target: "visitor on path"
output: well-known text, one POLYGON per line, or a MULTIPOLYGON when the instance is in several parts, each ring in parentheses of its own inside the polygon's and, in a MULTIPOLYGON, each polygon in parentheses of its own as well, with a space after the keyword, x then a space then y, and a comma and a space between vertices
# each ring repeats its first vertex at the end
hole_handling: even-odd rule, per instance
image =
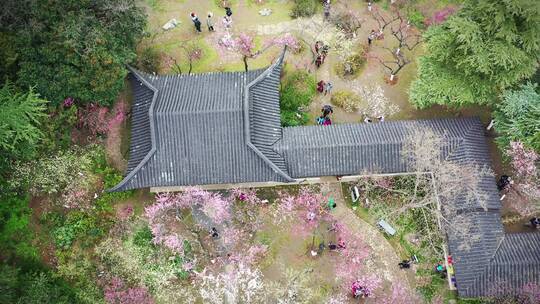
POLYGON ((214 26, 215 23, 213 19, 213 14, 212 12, 208 12, 207 16, 207 20, 206 21, 208 29, 210 32, 215 31, 214 26))
POLYGON ((325 84, 324 93, 325 96, 330 93, 330 92, 333 87, 332 83, 330 82, 328 82, 325 84))
POLYGON ((226 16, 224 16, 222 21, 224 26, 225 27, 227 31, 231 28, 232 23, 232 19, 230 17, 226 16))
POLYGON ((446 267, 439 263, 438 263, 435 268, 436 273, 440 274, 442 278, 444 278, 446 277, 446 273, 447 273, 446 267))
POLYGON ((201 29, 201 23, 197 15, 193 12, 190 15, 196 29, 199 33, 202 32, 201 29))
POLYGON ((376 33, 375 30, 374 31, 373 28, 368 36, 368 45, 371 46, 372 42, 376 37, 376 33))
POLYGON ((540 227, 540 218, 536 217, 532 217, 534 218, 530 219, 530 223, 532 228, 539 229, 540 227))
POLYGON ((231 18, 233 17, 231 17, 233 13, 232 12, 231 8, 229 7, 225 7, 225 12, 227 17, 231 18))
POLYGON ((315 46, 316 55, 317 54, 319 55, 320 54, 320 50, 321 48, 324 44, 323 45, 322 41, 316 41, 315 46))
POLYGON ((331 114, 333 113, 333 109, 331 105, 324 105, 321 110, 322 114, 322 117, 326 117, 331 114))
POLYGON ((337 245, 332 243, 333 242, 329 242, 329 243, 328 247, 330 251, 334 251, 338 249, 338 246, 337 245))
POLYGON ((403 260, 402 262, 398 263, 398 264, 401 270, 402 269, 409 269, 411 266, 411 261, 409 260, 403 260))
POLYGON ((502 175, 499 179, 497 183, 497 187, 499 191, 501 191, 506 190, 509 186, 509 185, 513 183, 512 179, 508 176, 506 175, 502 175))
POLYGON ((330 211, 336 208, 337 207, 337 203, 336 205, 334 198, 329 198, 327 206, 328 206, 328 208, 330 211))
POLYGON ((373 11, 372 10, 372 2, 370 1, 368 1, 367 6, 369 12, 373 11))
POLYGON ((384 122, 385 118, 382 114, 381 116, 379 116, 376 118, 380 121, 378 122, 384 122))
POLYGON ((364 118, 364 123, 372 123, 373 122, 372 119, 367 116, 364 118))
POLYGON ((324 44, 323 44, 321 48, 322 62, 324 63, 325 58, 327 57, 328 53, 330 47, 328 45, 324 44))
POLYGON ((325 117, 321 116, 319 116, 316 120, 317 125, 323 125, 325 120, 325 117))
POLYGON ((345 241, 341 238, 339 238, 338 241, 338 248, 343 249, 347 248, 346 247, 345 241))
POLYGON ((332 123, 331 119, 329 117, 325 117, 323 123, 323 125, 331 125, 332 123))
POLYGON ((323 61, 323 56, 324 55, 321 54, 317 55, 317 57, 315 63, 317 68, 318 68, 322 65, 323 61))
POLYGON ((317 85, 317 90, 319 93, 323 93, 324 92, 325 82, 322 80, 318 82, 317 85))
POLYGON ((218 238, 219 236, 217 229, 214 227, 212 227, 211 230, 211 236, 214 238, 218 238))
POLYGON ((326 20, 328 20, 330 16, 330 6, 329 2, 325 2, 323 6, 324 18, 326 20))

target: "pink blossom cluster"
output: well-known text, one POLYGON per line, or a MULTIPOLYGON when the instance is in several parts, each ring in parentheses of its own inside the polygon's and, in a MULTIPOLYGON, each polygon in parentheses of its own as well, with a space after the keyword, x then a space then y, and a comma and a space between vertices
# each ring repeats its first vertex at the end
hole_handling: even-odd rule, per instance
POLYGON ((257 245, 253 245, 247 250, 247 254, 244 257, 244 262, 249 265, 254 265, 259 261, 266 255, 268 248, 268 246, 260 244, 255 244, 257 245))
POLYGON ((345 244, 345 248, 340 250, 340 257, 336 261, 336 278, 341 281, 347 286, 357 280, 359 274, 361 273, 364 261, 369 255, 370 249, 362 240, 360 236, 354 234, 344 225, 340 225, 341 227, 338 233, 338 239, 345 244))
POLYGON ((225 246, 229 248, 234 248, 236 247, 241 243, 239 242, 246 239, 246 234, 243 230, 233 227, 225 227, 223 230, 222 236, 221 237, 223 242, 225 246))
POLYGON ((94 103, 90 103, 83 108, 79 109, 77 114, 78 118, 78 126, 87 128, 91 133, 93 135, 104 135, 108 133, 111 128, 116 128, 126 119, 127 103, 123 100, 116 103, 111 113, 108 108, 94 103))
POLYGON ((364 290, 368 295, 373 296, 375 292, 375 291, 380 287, 382 280, 375 275, 374 274, 367 276, 363 276, 357 279, 356 282, 358 282, 359 286, 362 286, 364 290))
POLYGON ((136 287, 130 288, 125 284, 123 280, 115 276, 104 289, 104 293, 105 299, 107 303, 116 304, 151 304, 155 303, 148 291, 148 289, 144 287, 136 287))
POLYGON ((274 45, 283 47, 286 46, 293 51, 300 49, 300 44, 297 38, 291 34, 289 33, 284 34, 284 35, 272 38, 265 43, 265 47, 268 47, 274 45))
POLYGON ((71 97, 66 98, 63 102, 63 107, 67 108, 71 107, 74 103, 74 99, 71 97))
POLYGON ((107 115, 109 111, 107 107, 103 107, 98 105, 94 103, 90 103, 84 108, 80 108, 78 111, 78 123, 79 127, 85 127, 90 131, 92 135, 96 135, 100 134, 103 135, 107 133, 109 125, 107 119, 107 115))
POLYGON ((257 205, 261 203, 261 199, 258 198, 255 189, 233 189, 232 191, 231 189, 231 194, 235 199, 246 202, 250 203, 252 205, 257 205))
POLYGON ((153 240, 155 244, 162 244, 175 252, 182 253, 183 249, 183 239, 169 230, 167 224, 173 219, 172 215, 177 215, 182 209, 186 209, 194 207, 200 207, 205 214, 216 223, 222 223, 231 218, 230 206, 230 202, 218 194, 205 191, 198 188, 191 187, 180 193, 160 193, 156 195, 156 202, 150 206, 145 208, 145 215, 148 220, 153 236, 153 240))
POLYGON ((540 157, 534 150, 526 148, 521 142, 512 141, 510 144, 510 149, 506 152, 512 159, 512 165, 517 174, 523 177, 535 177, 537 174, 537 168, 536 163, 540 157))
POLYGON ((132 204, 128 204, 124 206, 123 206, 117 210, 117 217, 118 219, 123 221, 129 219, 134 213, 134 209, 132 204))
POLYGON ((253 57, 254 55, 253 50, 255 46, 253 37, 245 33, 240 33, 236 39, 234 44, 236 49, 241 55, 249 57, 253 57))
POLYGON ((452 7, 446 7, 438 11, 434 12, 431 18, 429 18, 424 22, 426 26, 435 25, 441 24, 442 23, 447 20, 450 16, 456 12, 456 9, 452 7))

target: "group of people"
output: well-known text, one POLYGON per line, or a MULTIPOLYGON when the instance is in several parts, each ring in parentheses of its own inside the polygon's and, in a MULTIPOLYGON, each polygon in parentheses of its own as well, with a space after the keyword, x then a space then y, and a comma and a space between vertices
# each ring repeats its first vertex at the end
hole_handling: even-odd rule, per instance
POLYGON ((329 46, 325 44, 321 41, 316 41, 314 48, 315 48, 316 58, 315 63, 318 69, 323 63, 324 63, 325 59, 328 54, 329 48, 329 46))
MULTIPOLYGON (((230 28, 232 24, 232 9, 229 7, 225 7, 225 15, 223 18, 223 23, 226 29, 230 28)), ((192 12, 191 11, 190 16, 197 32, 202 32, 201 25, 202 24, 198 17, 196 13, 192 12)), ((211 32, 215 31, 214 27, 215 23, 212 12, 208 12, 207 15, 206 23, 208 28, 208 31, 211 32)))
POLYGON ((320 80, 317 84, 317 91, 320 93, 324 93, 324 95, 326 95, 330 92, 333 87, 333 85, 330 81, 326 82, 324 80, 320 80))
POLYGON ((333 110, 332 106, 328 105, 324 105, 322 109, 321 110, 321 116, 318 117, 316 121, 317 124, 320 125, 331 125, 332 123, 330 116, 333 112, 333 110))

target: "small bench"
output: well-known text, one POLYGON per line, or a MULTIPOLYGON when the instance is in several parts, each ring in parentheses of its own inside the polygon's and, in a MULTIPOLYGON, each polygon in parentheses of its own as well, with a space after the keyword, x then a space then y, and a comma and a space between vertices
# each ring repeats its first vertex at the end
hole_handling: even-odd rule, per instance
POLYGON ((393 236, 396 234, 396 230, 392 227, 386 221, 381 219, 377 223, 378 226, 382 229, 388 234, 392 236, 393 236))

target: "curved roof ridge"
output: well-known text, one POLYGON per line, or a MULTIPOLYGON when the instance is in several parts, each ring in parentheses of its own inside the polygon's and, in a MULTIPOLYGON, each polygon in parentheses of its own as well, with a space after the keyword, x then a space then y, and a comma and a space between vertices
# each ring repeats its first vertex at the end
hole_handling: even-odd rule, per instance
POLYGON ((153 91, 153 95, 151 103, 147 114, 149 118, 150 128, 151 148, 150 150, 139 164, 124 177, 121 182, 112 188, 107 190, 109 192, 121 190, 122 187, 128 183, 131 179, 149 160, 154 154, 156 150, 156 140, 154 118, 154 107, 157 97, 159 91, 137 70, 130 66, 126 67, 132 72, 135 77, 141 81, 146 87, 153 91))
MULTIPOLYGON (((267 165, 271 167, 273 171, 288 181, 294 181, 286 171, 286 167, 278 164, 284 163, 284 160, 282 156, 278 154, 280 159, 276 159, 273 161, 270 159, 276 158, 276 155, 268 155, 261 150, 267 151, 267 148, 271 148, 271 146, 262 145, 261 147, 257 147, 261 144, 255 143, 252 139, 252 135, 256 132, 252 132, 251 128, 252 114, 251 116, 250 89, 260 83, 274 72, 276 68, 281 68, 287 48, 285 46, 281 55, 272 65, 251 82, 245 85, 243 111, 244 109, 244 135, 247 146, 257 154, 267 165)), ((280 138, 277 138, 272 142, 274 143, 280 138)), ((281 125, 279 125, 280 133, 281 135, 281 125)))

